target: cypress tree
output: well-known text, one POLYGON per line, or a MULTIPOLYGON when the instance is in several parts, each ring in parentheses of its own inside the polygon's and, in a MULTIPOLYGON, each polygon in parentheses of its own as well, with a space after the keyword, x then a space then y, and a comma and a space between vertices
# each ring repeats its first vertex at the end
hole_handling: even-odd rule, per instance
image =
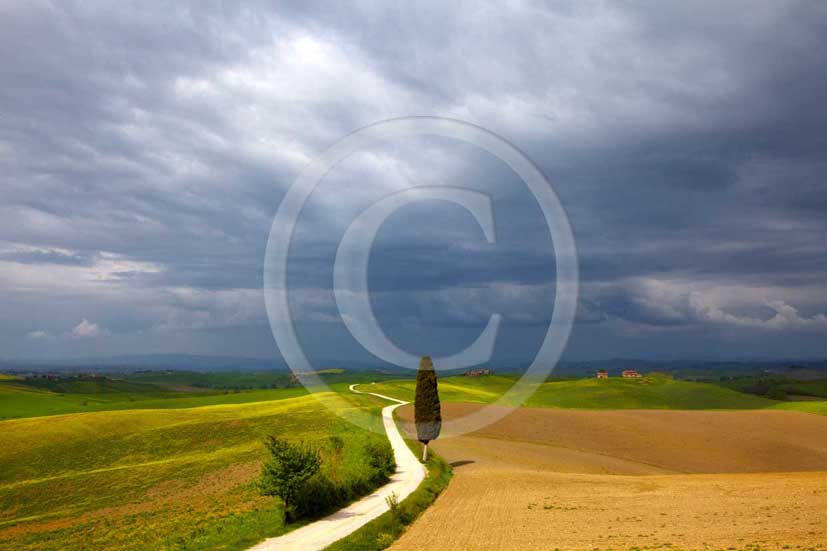
POLYGON ((415 411, 415 422, 418 440, 424 445, 423 454, 423 462, 427 460, 428 448, 428 443, 438 437, 441 429, 441 411, 436 374, 430 356, 422 356, 417 375, 414 407, 415 411))

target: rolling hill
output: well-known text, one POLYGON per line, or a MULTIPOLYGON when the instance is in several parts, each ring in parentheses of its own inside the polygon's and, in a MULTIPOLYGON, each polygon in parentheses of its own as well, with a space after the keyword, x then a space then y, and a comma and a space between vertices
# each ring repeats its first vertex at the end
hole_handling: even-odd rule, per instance
MULTIPOLYGON (((538 386, 536 392, 526 400, 525 406, 588 409, 753 409, 771 407, 779 402, 711 384, 675 380, 665 375, 654 374, 638 379, 611 378, 600 380, 594 378, 545 382, 538 386)), ((440 398, 445 402, 494 403, 515 381, 515 377, 495 376, 477 377, 449 377, 439 380, 440 398)), ((413 400, 415 382, 411 380, 377 383, 371 386, 372 391, 407 400, 413 400)))
MULTIPOLYGON (((299 396, 291 389, 190 398, 196 400, 266 395, 267 401, 222 404, 188 408, 167 409, 138 409, 58 415, 0 421, 0 550, 51 549, 58 540, 62 549, 241 549, 266 537, 277 535, 291 527, 282 525, 279 501, 259 495, 254 483, 266 452, 261 441, 268 435, 312 441, 324 449, 331 436, 339 436, 341 447, 334 447, 336 471, 329 474, 338 480, 355 481, 364 475, 364 466, 369 460, 369 442, 383 437, 355 426, 330 411, 312 395, 299 396)), ((379 429, 379 405, 372 397, 343 396, 351 413, 364 416, 379 429)))
POLYGON ((0 383, 0 420, 84 412, 137 409, 171 409, 197 407, 217 404, 257 402, 304 395, 307 391, 303 388, 247 390, 243 391, 223 389, 171 388, 148 383, 116 380, 81 381, 62 382, 46 381, 34 383, 16 379, 2 379, 0 383))

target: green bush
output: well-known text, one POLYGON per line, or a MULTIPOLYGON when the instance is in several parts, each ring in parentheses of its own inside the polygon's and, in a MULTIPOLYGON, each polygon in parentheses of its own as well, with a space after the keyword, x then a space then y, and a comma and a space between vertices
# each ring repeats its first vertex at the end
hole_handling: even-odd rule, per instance
POLYGON ((294 509, 296 518, 312 518, 324 515, 338 508, 339 504, 348 501, 348 490, 340 484, 334 483, 326 474, 318 473, 307 481, 297 494, 295 498, 294 509))
POLYGON ((290 520, 298 518, 295 514, 295 503, 299 492, 303 491, 308 481, 318 473, 321 467, 321 457, 319 451, 303 442, 296 444, 275 437, 270 435, 265 444, 272 457, 264 464, 259 484, 259 489, 263 495, 278 496, 284 501, 286 517, 290 520))
POLYGON ((395 472, 396 466, 393 450, 389 442, 383 441, 369 440, 364 448, 367 455, 372 472, 370 480, 372 484, 384 484, 390 477, 395 472))
POLYGON ((386 483, 396 468, 393 451, 389 443, 377 436, 370 435, 362 439, 346 441, 335 434, 314 447, 306 443, 293 444, 270 436, 266 443, 272 457, 264 466, 259 486, 263 494, 281 497, 285 504, 285 514, 288 521, 293 522, 300 519, 315 518, 328 514, 386 483))

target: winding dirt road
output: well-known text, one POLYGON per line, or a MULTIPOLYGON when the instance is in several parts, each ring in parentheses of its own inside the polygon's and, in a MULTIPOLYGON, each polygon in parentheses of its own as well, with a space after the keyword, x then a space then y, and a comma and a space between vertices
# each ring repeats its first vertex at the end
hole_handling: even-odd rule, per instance
POLYGON ((385 499, 395 493, 401 502, 416 489, 425 477, 425 468, 407 446, 394 421, 393 414, 394 410, 409 403, 376 393, 358 391, 355 384, 349 387, 353 393, 368 394, 394 402, 382 410, 383 425, 394 452, 397 468, 389 483, 383 486, 373 493, 325 518, 278 537, 268 539, 251 548, 250 551, 288 551, 292 550, 311 551, 320 550, 345 537, 379 516, 389 509, 385 499))

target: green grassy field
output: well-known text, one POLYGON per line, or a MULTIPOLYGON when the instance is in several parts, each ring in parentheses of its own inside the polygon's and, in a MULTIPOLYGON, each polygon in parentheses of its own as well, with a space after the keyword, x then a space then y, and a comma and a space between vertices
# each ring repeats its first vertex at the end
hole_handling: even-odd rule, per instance
MULTIPOLYGON (((753 409, 771 407, 779 402, 710 384, 680 381, 661 375, 651 375, 640 379, 624 379, 616 377, 602 380, 586 379, 551 381, 538 386, 535 393, 525 402, 524 406, 593 409, 753 409)), ((447 402, 489 403, 496 401, 515 381, 514 377, 496 376, 478 377, 450 377, 439 380, 440 398, 447 402)), ((379 383, 369 386, 369 390, 409 401, 413 399, 415 382, 410 380, 379 383)))
POLYGON ((25 384, 17 380, 0 380, 0 420, 83 412, 138 409, 173 409, 232 403, 249 403, 304 395, 307 391, 303 388, 250 390, 241 391, 229 390, 214 390, 204 391, 196 389, 174 390, 151 384, 140 384, 128 382, 102 383, 92 383, 86 382, 60 385, 49 388, 25 384))
MULTIPOLYGON (((268 401, 201 406, 175 409, 137 409, 0 420, 0 549, 54 549, 57 541, 61 549, 239 549, 289 529, 282 524, 278 500, 260 496, 251 482, 257 478, 265 451, 262 441, 269 434, 314 441, 323 445, 334 434, 345 442, 330 478, 349 481, 364 475, 368 442, 383 436, 358 428, 327 409, 312 395, 297 396, 297 390, 261 391, 268 401)), ((378 429, 381 400, 365 396, 342 394, 348 414, 363 416, 378 429)), ((195 396, 181 400, 249 398, 257 392, 212 396, 195 396)))
MULTIPOLYGON (((511 377, 498 376, 472 377, 457 376, 438 379, 440 400, 448 402, 487 403, 495 401, 514 384, 515 379, 511 377)), ((383 394, 399 399, 410 401, 414 401, 415 381, 410 379, 379 382, 373 384, 365 384, 358 389, 383 394)))
POLYGON ((807 401, 785 402, 779 402, 770 407, 773 409, 778 409, 790 411, 798 411, 823 415, 827 415, 827 400, 822 401, 807 401))
MULTIPOLYGON (((0 431, 0 550, 47 549, 60 542, 60 549, 240 549, 294 527, 284 525, 278 500, 261 497, 254 486, 265 452, 262 441, 269 434, 314 441, 323 449, 331 436, 340 436, 345 445, 327 474, 334 480, 351 481, 365 476, 366 449, 382 435, 358 428, 329 410, 303 388, 244 390, 240 391, 195 387, 193 375, 150 374, 122 379, 27 380, 3 375, 0 382, 0 431)), ((652 375, 639 379, 600 379, 558 380, 541 384, 525 406, 596 409, 739 409, 768 408, 827 414, 827 401, 782 402, 712 384, 672 380, 669 376, 652 375)), ((357 416, 378 430, 382 399, 348 393, 348 382, 363 382, 361 389, 412 401, 415 381, 394 379, 372 384, 373 374, 327 373, 330 391, 320 397, 339 396, 342 414, 357 416)), ((512 375, 473 378, 457 376, 440 379, 440 395, 444 402, 492 403, 516 381, 512 375)), ((214 384, 240 384, 239 378, 226 375, 211 378, 214 384)), ((362 536, 372 549, 374 537, 362 536)), ((261 385, 269 380, 256 376, 261 385)))
POLYGON ((591 379, 551 382, 540 385, 536 393, 528 399, 526 405, 532 407, 549 407, 599 409, 675 409, 692 410, 715 409, 755 409, 772 406, 773 401, 708 384, 674 380, 667 376, 650 375, 639 379, 612 378, 603 380, 591 379))
MULTIPOLYGON (((62 377, 58 379, 34 378, 27 379, 0 373, 0 420, 81 412, 138 409, 172 409, 231 403, 249 403, 304 395, 308 391, 282 372, 215 372, 163 371, 145 371, 109 377, 62 377)), ((347 384, 366 382, 391 376, 369 372, 349 372, 342 369, 330 369, 317 372, 326 383, 342 392, 347 392, 347 384)))

